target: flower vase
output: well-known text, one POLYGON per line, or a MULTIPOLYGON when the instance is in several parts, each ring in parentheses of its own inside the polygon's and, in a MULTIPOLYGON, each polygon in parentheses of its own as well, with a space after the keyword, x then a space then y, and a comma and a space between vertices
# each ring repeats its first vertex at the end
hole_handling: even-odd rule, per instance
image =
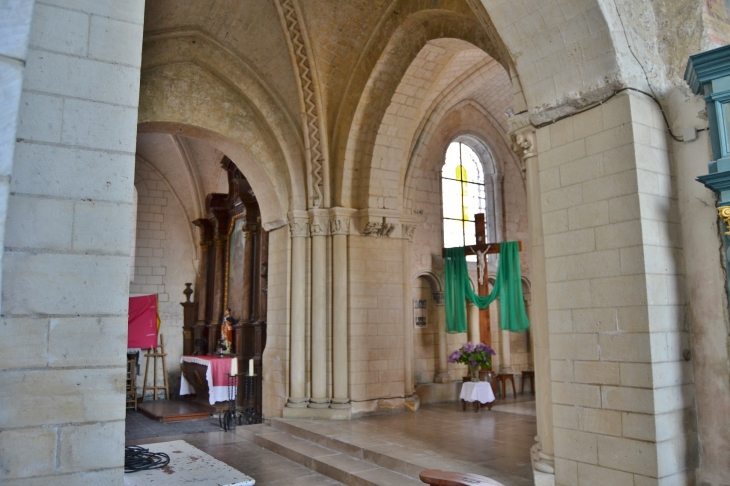
POLYGON ((478 366, 473 366, 469 365, 469 372, 471 379, 472 382, 478 382, 479 380, 479 375, 480 367, 478 366))

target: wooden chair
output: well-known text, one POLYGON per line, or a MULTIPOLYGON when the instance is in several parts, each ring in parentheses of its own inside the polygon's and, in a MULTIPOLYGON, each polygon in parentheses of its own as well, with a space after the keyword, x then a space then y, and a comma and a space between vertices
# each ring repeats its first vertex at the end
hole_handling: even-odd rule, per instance
POLYGON ((436 469, 431 469, 420 472, 419 477, 423 483, 435 486, 504 486, 503 484, 483 476, 467 473, 449 472, 436 469))
POLYGON ((535 376, 535 371, 522 371, 521 390, 521 394, 524 394, 525 390, 525 383, 526 379, 530 379, 530 391, 533 396, 535 393, 535 386, 534 382, 535 376))
POLYGON ((514 398, 516 398, 516 389, 514 379, 514 373, 501 373, 496 376, 496 381, 500 382, 500 391, 502 399, 506 399, 507 394, 506 391, 506 384, 508 381, 511 382, 513 393, 514 398))

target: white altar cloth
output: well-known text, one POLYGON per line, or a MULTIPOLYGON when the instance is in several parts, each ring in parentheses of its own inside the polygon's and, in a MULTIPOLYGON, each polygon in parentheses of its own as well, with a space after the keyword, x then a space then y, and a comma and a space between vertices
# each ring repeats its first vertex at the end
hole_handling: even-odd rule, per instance
POLYGON ((460 399, 469 402, 477 401, 483 404, 494 401, 495 399, 490 383, 485 381, 481 382, 470 382, 468 381, 463 383, 460 396, 460 399))

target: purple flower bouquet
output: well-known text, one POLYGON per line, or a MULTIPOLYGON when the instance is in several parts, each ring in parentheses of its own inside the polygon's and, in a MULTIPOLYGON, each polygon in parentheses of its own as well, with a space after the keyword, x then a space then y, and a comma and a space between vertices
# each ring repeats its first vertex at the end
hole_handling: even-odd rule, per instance
POLYGON ((489 346, 483 343, 476 343, 468 342, 459 349, 454 351, 448 358, 448 362, 453 363, 460 363, 465 364, 469 367, 469 371, 473 381, 478 381, 479 368, 491 368, 491 357, 496 355, 495 351, 489 346))

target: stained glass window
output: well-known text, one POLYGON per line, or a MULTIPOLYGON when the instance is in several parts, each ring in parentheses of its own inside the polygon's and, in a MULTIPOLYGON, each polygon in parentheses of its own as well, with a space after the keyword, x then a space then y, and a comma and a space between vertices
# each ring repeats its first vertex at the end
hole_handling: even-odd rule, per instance
MULTIPOLYGON (((482 164, 477 155, 471 148, 461 142, 453 142, 448 147, 442 171, 442 198, 443 212, 444 246, 448 248, 472 245, 476 244, 474 214, 485 212, 486 200, 484 181, 484 170, 482 164)), ((474 256, 466 258, 470 261, 476 261, 474 256)))

